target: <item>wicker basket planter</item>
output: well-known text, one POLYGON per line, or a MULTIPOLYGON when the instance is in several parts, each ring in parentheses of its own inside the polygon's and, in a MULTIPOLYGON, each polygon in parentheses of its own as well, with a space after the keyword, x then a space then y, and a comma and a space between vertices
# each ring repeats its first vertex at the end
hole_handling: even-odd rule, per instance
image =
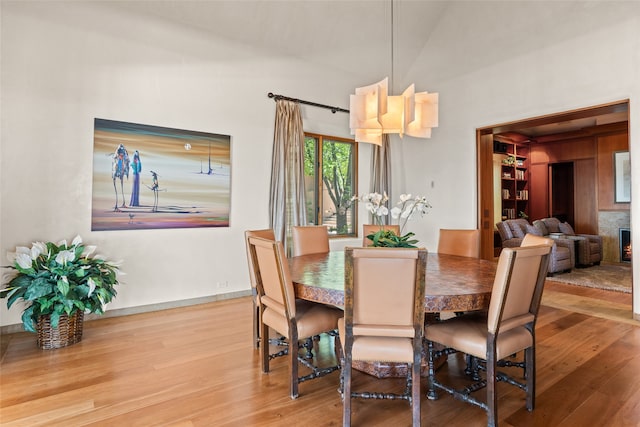
POLYGON ((60 316, 59 323, 57 328, 52 327, 49 315, 39 317, 36 324, 37 336, 37 344, 40 349, 52 349, 65 347, 79 342, 82 338, 83 328, 84 312, 77 311, 69 317, 65 314, 60 316))

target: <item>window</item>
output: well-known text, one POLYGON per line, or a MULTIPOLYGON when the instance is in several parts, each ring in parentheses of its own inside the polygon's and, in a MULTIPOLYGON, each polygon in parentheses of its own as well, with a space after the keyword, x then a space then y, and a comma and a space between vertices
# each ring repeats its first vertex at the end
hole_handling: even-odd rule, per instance
POLYGON ((357 192, 357 143, 352 140, 315 134, 305 133, 305 157, 304 164, 307 212, 307 220, 309 224, 328 225, 330 236, 356 236, 357 225, 356 204, 350 200, 357 192))

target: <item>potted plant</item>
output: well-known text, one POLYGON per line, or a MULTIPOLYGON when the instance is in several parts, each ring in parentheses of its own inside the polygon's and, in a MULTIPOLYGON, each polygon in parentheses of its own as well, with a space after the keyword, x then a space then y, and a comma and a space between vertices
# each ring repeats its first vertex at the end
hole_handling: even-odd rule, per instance
POLYGON ((380 225, 380 229, 374 233, 366 236, 372 241, 374 247, 392 247, 415 248, 419 240, 411 239, 415 235, 412 231, 403 235, 403 232, 408 220, 412 218, 416 214, 425 215, 431 206, 424 196, 420 196, 412 197, 412 194, 400 194, 400 200, 396 206, 389 210, 386 205, 388 197, 385 191, 382 195, 378 193, 370 193, 360 197, 354 196, 352 200, 358 200, 364 202, 366 208, 371 214, 374 219, 374 222, 380 225), (400 234, 396 234, 393 230, 385 230, 383 227, 384 222, 383 218, 390 214, 393 219, 397 219, 400 230, 400 234))
POLYGON ((16 253, 9 253, 10 269, 14 270, 5 288, 0 290, 0 298, 7 298, 7 307, 11 308, 16 301, 23 300, 26 304, 22 314, 22 321, 25 331, 38 332, 38 345, 42 348, 58 348, 78 342, 81 338, 84 313, 104 314, 104 305, 111 301, 117 294, 115 287, 118 283, 118 265, 94 254, 96 247, 84 245, 80 236, 76 236, 69 246, 66 240, 56 243, 34 242, 31 247, 16 247, 16 253))

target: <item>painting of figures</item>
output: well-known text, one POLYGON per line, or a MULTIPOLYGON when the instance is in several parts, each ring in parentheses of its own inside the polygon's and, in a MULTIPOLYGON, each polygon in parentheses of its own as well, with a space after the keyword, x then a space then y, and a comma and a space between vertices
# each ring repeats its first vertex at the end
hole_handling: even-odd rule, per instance
POLYGON ((216 134, 123 122, 96 118, 94 122, 93 183, 92 196, 92 231, 138 229, 212 227, 229 227, 231 189, 231 139, 229 135, 216 134))

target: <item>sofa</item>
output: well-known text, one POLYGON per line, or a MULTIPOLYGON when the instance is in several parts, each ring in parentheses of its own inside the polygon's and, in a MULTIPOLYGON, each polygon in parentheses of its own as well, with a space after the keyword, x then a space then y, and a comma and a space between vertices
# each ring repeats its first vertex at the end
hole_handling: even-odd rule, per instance
POLYGON ((533 222, 534 227, 536 227, 543 236, 557 237, 573 241, 575 246, 576 262, 576 267, 586 267, 594 265, 599 265, 602 259, 603 248, 602 237, 597 235, 583 234, 576 234, 571 225, 556 218, 544 218, 533 222))
MULTIPOLYGON (((540 230, 531 224, 526 219, 521 218, 517 219, 512 219, 503 221, 496 224, 501 240, 502 247, 519 247, 525 234, 529 233, 538 235, 542 235, 540 230)), ((575 244, 572 240, 561 238, 556 238, 550 254, 548 273, 550 275, 561 272, 569 272, 575 265, 575 244)))

